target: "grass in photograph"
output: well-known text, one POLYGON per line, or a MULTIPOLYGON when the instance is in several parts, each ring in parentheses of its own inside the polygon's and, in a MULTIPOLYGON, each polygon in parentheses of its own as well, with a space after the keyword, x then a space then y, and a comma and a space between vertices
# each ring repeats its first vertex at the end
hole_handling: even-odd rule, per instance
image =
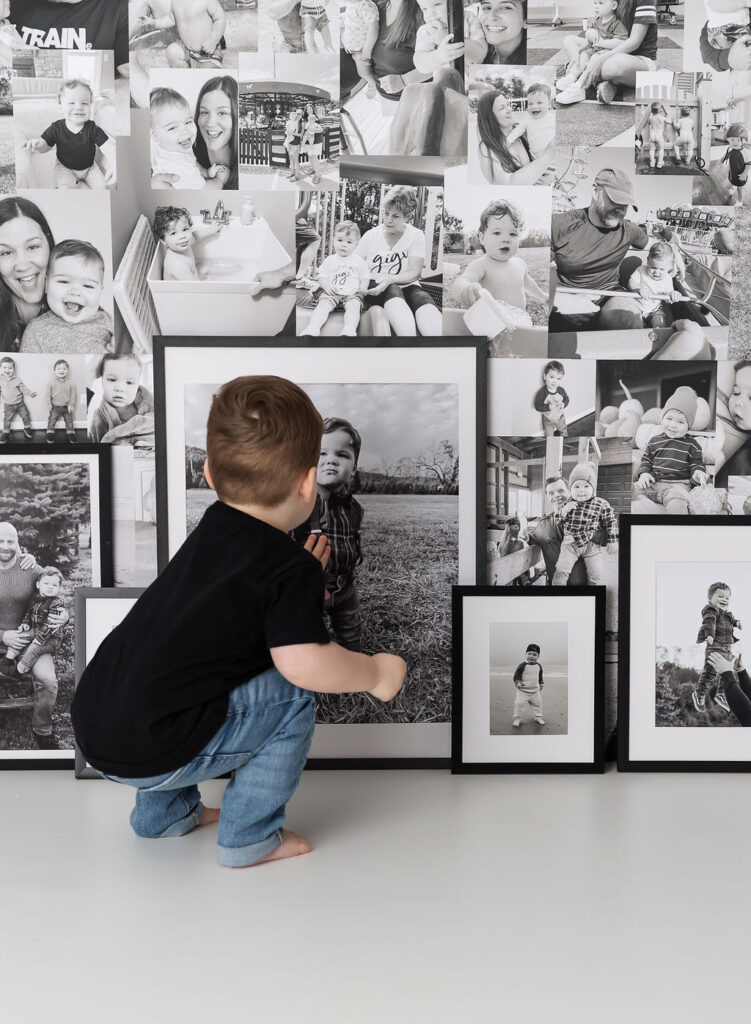
POLYGON ((699 679, 700 673, 695 668, 682 666, 669 658, 661 657, 659 650, 656 669, 655 726, 660 727, 676 728, 717 727, 740 727, 740 723, 734 714, 725 711, 712 699, 716 689, 715 684, 711 684, 707 693, 705 712, 697 711, 692 700, 692 693, 699 679))

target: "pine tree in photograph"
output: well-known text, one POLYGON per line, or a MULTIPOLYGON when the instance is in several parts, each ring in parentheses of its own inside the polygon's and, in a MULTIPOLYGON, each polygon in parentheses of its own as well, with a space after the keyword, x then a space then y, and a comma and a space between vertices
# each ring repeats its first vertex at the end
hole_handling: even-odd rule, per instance
POLYGON ((28 463, 0 466, 0 521, 8 521, 18 530, 20 545, 33 553, 40 565, 52 564, 63 568, 77 558, 79 550, 79 539, 82 529, 90 528, 89 485, 89 468, 84 465, 47 465, 28 463))

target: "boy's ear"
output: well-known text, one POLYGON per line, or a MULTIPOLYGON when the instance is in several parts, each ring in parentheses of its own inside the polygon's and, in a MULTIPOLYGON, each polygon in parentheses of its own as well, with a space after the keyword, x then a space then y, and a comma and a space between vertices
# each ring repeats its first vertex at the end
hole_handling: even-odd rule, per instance
POLYGON ((307 503, 312 499, 317 487, 317 466, 312 466, 306 472, 301 481, 299 492, 301 498, 307 503))
POLYGON ((208 460, 207 458, 204 462, 203 471, 204 476, 208 485, 210 489, 216 491, 211 475, 208 460))

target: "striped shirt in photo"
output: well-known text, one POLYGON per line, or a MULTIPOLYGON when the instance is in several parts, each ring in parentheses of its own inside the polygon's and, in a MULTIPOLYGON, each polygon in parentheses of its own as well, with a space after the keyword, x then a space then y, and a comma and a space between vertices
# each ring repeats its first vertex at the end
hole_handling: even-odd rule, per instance
POLYGON ((670 438, 663 432, 650 439, 643 453, 637 474, 650 473, 657 483, 676 480, 690 480, 697 469, 706 472, 701 449, 696 439, 688 435, 681 438, 670 438))

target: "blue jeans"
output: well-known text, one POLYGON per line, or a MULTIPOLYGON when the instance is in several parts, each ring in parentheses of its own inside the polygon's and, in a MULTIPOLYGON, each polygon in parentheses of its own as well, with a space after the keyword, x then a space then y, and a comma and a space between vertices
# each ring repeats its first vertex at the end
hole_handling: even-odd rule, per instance
POLYGON ((298 785, 312 739, 315 717, 314 695, 289 683, 274 667, 230 691, 226 722, 193 761, 175 771, 147 778, 105 777, 137 788, 136 804, 129 820, 135 832, 144 838, 182 837, 200 823, 204 810, 197 783, 229 773, 233 773, 223 796, 218 828, 218 857, 221 864, 236 867, 250 865, 266 857, 281 843, 285 806, 298 785))

